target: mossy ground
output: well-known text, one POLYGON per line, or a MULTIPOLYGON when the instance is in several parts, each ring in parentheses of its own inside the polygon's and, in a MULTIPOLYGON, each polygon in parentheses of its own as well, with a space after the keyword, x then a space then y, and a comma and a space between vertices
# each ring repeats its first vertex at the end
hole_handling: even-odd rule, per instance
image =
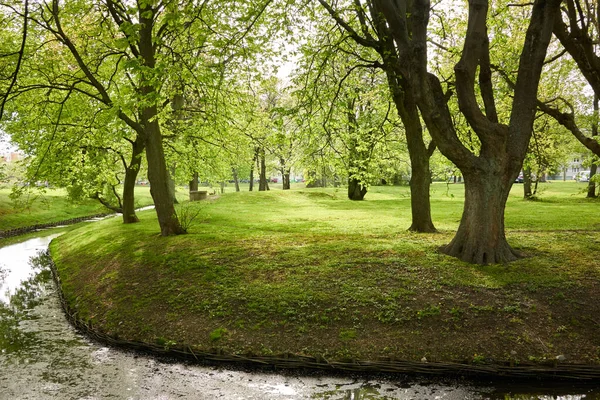
POLYGON ((476 362, 515 360, 519 362, 567 357, 567 362, 593 364, 600 363, 600 201, 583 199, 581 184, 559 182, 545 185, 540 201, 523 202, 521 185, 515 186, 506 211, 507 238, 528 257, 508 265, 473 266, 437 253, 438 247, 450 241, 462 212, 462 185, 433 184, 432 213, 439 234, 417 234, 406 231, 410 223, 408 188, 372 187, 364 202, 347 201, 343 189, 306 189, 286 191, 228 193, 208 201, 180 205, 188 215, 199 214, 189 225, 188 235, 160 238, 154 211, 140 213, 142 222, 128 226, 113 218, 76 229, 53 241, 51 248, 68 302, 98 330, 123 338, 167 345, 188 345, 195 349, 249 355, 291 354, 321 356, 329 360, 366 359, 389 359, 476 362))

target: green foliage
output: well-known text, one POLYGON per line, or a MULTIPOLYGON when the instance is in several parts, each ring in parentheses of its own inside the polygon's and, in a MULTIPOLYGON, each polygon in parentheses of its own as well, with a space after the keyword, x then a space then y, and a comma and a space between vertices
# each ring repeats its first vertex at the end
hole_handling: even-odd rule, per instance
POLYGON ((209 337, 210 341, 215 342, 220 340, 224 338, 228 334, 228 330, 224 328, 217 328, 210 333, 209 337))
POLYGON ((176 211, 180 221, 181 225, 184 230, 188 231, 192 224, 203 211, 203 207, 202 207, 197 203, 184 202, 176 205, 176 211))

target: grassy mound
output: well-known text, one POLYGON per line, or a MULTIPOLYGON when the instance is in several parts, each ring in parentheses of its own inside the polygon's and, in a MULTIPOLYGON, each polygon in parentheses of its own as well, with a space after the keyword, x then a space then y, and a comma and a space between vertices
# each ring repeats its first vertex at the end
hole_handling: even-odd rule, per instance
MULTIPOLYGON (((71 201, 64 189, 45 189, 45 192, 34 192, 21 198, 14 202, 10 199, 11 190, 6 188, 0 188, 0 231, 31 226, 38 224, 47 224, 70 219, 102 213, 110 213, 112 212, 95 200, 89 199, 78 201, 71 201)), ((136 202, 140 207, 153 203, 148 187, 136 187, 136 202)))
POLYGON ((139 214, 143 222, 125 226, 114 218, 76 229, 55 240, 50 247, 69 303, 98 330, 123 338, 167 345, 184 344, 203 351, 218 349, 231 354, 258 355, 292 354, 317 356, 332 360, 393 358, 398 359, 484 363, 493 360, 539 361, 565 355, 567 362, 594 364, 600 363, 600 202, 583 199, 577 184, 555 183, 546 185, 542 200, 534 202, 521 201, 521 186, 515 188, 506 210, 507 238, 512 245, 529 256, 510 265, 473 266, 437 253, 437 248, 451 240, 462 212, 462 185, 433 185, 432 210, 438 234, 416 234, 406 231, 410 223, 410 201, 407 188, 373 187, 363 202, 347 201, 343 189, 313 189, 225 194, 212 201, 182 204, 189 226, 189 235, 161 238, 153 210, 139 214))

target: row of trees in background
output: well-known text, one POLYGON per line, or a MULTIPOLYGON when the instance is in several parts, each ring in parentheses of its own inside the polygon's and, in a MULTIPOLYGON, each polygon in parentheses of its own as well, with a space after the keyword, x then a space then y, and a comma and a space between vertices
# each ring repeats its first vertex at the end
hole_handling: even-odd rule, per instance
MULTIPOLYGON (((468 10, 451 0, 433 5, 428 0, 377 0, 319 1, 301 5, 283 0, 207 1, 202 2, 145 0, 31 1, 1 0, 0 5, 0 83, 2 128, 27 155, 27 178, 32 181, 46 180, 68 189, 72 196, 90 196, 122 214, 124 223, 136 222, 133 188, 141 173, 148 176, 162 235, 184 234, 174 207, 176 182, 197 189, 198 181, 221 182, 248 178, 251 191, 257 178, 259 190, 267 190, 272 170, 281 175, 284 189, 289 189, 292 172, 301 173, 308 186, 347 184, 349 199, 362 201, 372 183, 410 182, 413 232, 435 232, 428 196, 432 178, 445 175, 464 177, 466 195, 465 210, 455 239, 442 251, 466 261, 481 264, 512 261, 520 256, 507 243, 504 233, 504 209, 508 193, 519 172, 524 169, 526 197, 534 194, 528 177, 540 177, 565 163, 567 156, 584 148, 600 156, 597 134, 599 80, 597 49, 598 6, 577 0, 538 0, 532 5, 498 1, 491 10, 487 1, 470 1, 468 10), (288 42, 294 42, 296 68, 287 81, 274 78, 274 65, 288 42)), ((597 195, 592 185, 588 196, 597 195)))

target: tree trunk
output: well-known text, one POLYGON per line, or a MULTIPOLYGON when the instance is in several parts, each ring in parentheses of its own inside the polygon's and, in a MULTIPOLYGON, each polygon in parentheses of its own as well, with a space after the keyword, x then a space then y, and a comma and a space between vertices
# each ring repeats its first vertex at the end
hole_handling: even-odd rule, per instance
MULTIPOLYGON (((592 157, 592 164, 590 168, 588 187, 587 198, 596 198, 596 185, 592 178, 596 175, 597 171, 597 162, 599 162, 599 157, 592 157)), ((593 101, 594 116, 592 124, 592 138, 594 139, 598 137, 598 132, 599 105, 599 99, 598 94, 595 94, 593 101)))
POLYGON ((266 175, 266 166, 265 153, 264 148, 261 148, 259 158, 260 162, 259 169, 259 191, 264 191, 268 190, 268 185, 266 175))
MULTIPOLYGON (((597 173, 597 165, 594 163, 591 164, 590 170, 588 187, 587 198, 595 198, 597 197, 596 192, 596 184, 592 179, 597 173)), ((598 160, 593 160, 596 161, 598 160)))
POLYGON ((174 163, 168 171, 168 178, 170 197, 171 195, 174 204, 178 204, 178 201, 176 197, 176 190, 175 179, 174 179, 176 171, 176 166, 174 163))
MULTIPOLYGON (((430 154, 421 137, 414 139, 421 142, 416 146, 412 145, 412 150, 410 150, 411 145, 409 145, 412 175, 410 182, 412 223, 408 231, 427 233, 425 232, 437 232, 432 220, 430 204, 430 191, 431 179, 429 162, 430 154)), ((409 135, 407 129, 407 142, 409 135)))
POLYGON ((225 181, 221 181, 220 184, 220 193, 223 194, 224 194, 225 190, 225 181))
POLYGON ((350 176, 348 180, 348 199, 358 201, 363 200, 367 192, 367 187, 361 183, 359 179, 353 178, 350 176))
MULTIPOLYGON (((141 124, 144 128, 147 160, 148 166, 148 177, 151 186, 150 190, 154 203, 162 236, 176 235, 185 233, 178 219, 169 187, 169 177, 166 164, 160 128, 158 121, 158 112, 156 104, 149 99, 157 93, 152 82, 153 76, 144 76, 147 74, 142 72, 142 82, 140 90, 144 100, 141 104, 150 103, 141 108, 141 124)), ((155 59, 153 37, 153 29, 154 11, 149 3, 140 3, 139 14, 140 27, 139 36, 139 46, 142 60, 146 68, 153 70, 155 66, 155 59)))
POLYGON ((423 138, 423 131, 417 106, 415 101, 411 94, 402 90, 392 66, 394 60, 388 60, 386 68, 388 83, 397 111, 404 125, 412 172, 410 182, 412 223, 408 230, 416 232, 437 232, 431 217, 430 200, 430 192, 431 178, 429 161, 435 147, 431 143, 428 149, 423 138))
POLYGON ((254 169, 255 165, 258 166, 259 151, 260 149, 259 147, 255 147, 254 154, 251 166, 250 173, 250 180, 249 191, 253 191, 254 183, 254 169))
POLYGON ((288 170, 284 170, 282 175, 283 183, 283 190, 290 190, 291 186, 290 181, 290 169, 286 169, 288 170))
POLYGON ((194 172, 192 180, 190 180, 189 185, 189 191, 198 191, 199 183, 199 179, 198 172, 194 172))
POLYGON ((240 192, 240 189, 238 175, 237 170, 236 168, 232 168, 233 179, 235 184, 235 188, 236 192, 240 192))
POLYGON ((131 160, 125 171, 125 175, 123 187, 123 210, 122 216, 124 224, 140 222, 135 211, 134 193, 136 180, 141 164, 142 158, 142 154, 144 151, 144 140, 138 135, 132 145, 132 151, 131 160))
POLYGON ((507 179, 505 175, 486 173, 481 170, 463 171, 465 190, 465 199, 463 215, 457 232, 453 240, 447 245, 440 249, 443 253, 471 263, 482 264, 507 263, 523 256, 512 248, 506 240, 504 230, 504 211, 509 192, 512 185, 511 179, 507 179))
POLYGON ((523 171, 523 177, 524 199, 528 200, 532 198, 532 190, 531 173, 531 169, 529 168, 524 168, 523 171))

